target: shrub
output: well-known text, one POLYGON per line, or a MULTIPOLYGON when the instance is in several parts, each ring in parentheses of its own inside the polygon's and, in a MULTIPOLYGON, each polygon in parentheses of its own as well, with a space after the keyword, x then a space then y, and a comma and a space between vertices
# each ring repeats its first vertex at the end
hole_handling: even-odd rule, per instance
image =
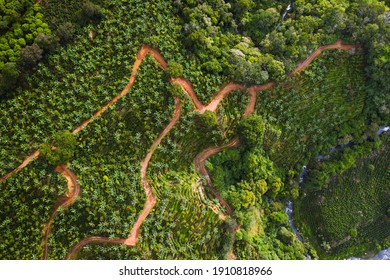
POLYGON ((46 51, 54 51, 55 49, 58 45, 59 38, 55 36, 51 35, 47 35, 43 33, 38 33, 36 40, 37 45, 42 49, 46 51))
POLYGON ((15 63, 6 63, 3 67, 3 68, 0 74, 0 96, 4 95, 11 91, 15 88, 19 76, 19 72, 17 68, 15 63))
POLYGON ((42 144, 40 148, 40 152, 46 159, 50 164, 56 166, 61 164, 65 164, 73 157, 76 146, 76 140, 74 136, 71 132, 67 131, 62 131, 57 133, 54 137, 52 145, 48 144, 42 144))
POLYGON ((56 34, 60 40, 60 41, 65 43, 68 42, 72 39, 75 32, 75 29, 72 23, 68 22, 65 23, 59 26, 56 32, 56 34))
POLYGON ((350 236, 353 238, 357 236, 358 234, 358 232, 356 228, 352 229, 350 231, 350 236))
POLYGON ((264 133, 264 123, 262 117, 259 115, 253 115, 246 118, 241 121, 238 128, 238 132, 239 136, 242 141, 242 144, 248 148, 253 148, 257 146, 262 146, 263 139, 264 133))
POLYGON ((294 239, 294 235, 288 229, 284 227, 281 227, 278 233, 278 239, 282 241, 282 242, 286 244, 290 244, 292 243, 294 239))
POLYGON ((183 77, 183 68, 181 64, 174 62, 169 62, 168 64, 167 71, 170 77, 175 77, 173 78, 179 77, 183 77))
POLYGON ((78 17, 78 23, 82 26, 86 25, 87 24, 92 21, 97 22, 101 20, 103 15, 103 13, 101 7, 89 1, 87 1, 82 4, 82 9, 78 17))
POLYGON ((26 65, 30 66, 34 66, 40 59, 42 59, 43 50, 36 44, 31 45, 33 46, 28 46, 20 50, 22 51, 20 52, 21 58, 21 62, 26 65))

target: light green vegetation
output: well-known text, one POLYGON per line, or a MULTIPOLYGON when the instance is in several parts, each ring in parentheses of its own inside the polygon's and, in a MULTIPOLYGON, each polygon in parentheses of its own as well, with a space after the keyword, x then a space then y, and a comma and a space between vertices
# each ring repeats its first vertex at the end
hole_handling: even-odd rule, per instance
POLYGON ((258 93, 259 103, 258 112, 266 116, 267 123, 272 126, 265 135, 270 158, 278 165, 286 169, 294 167, 299 162, 303 165, 310 158, 320 154, 324 154, 342 137, 347 134, 353 134, 357 139, 362 132, 364 121, 360 116, 363 110, 365 102, 364 82, 362 56, 358 54, 349 55, 347 51, 327 51, 320 57, 315 60, 306 71, 284 82, 272 89, 258 93), (275 135, 274 130, 281 130, 280 135, 275 135))
MULTIPOLYGON (((80 195, 67 209, 61 209, 54 220, 49 238, 49 259, 62 259, 77 242, 90 235, 125 239, 145 204, 145 192, 140 179, 140 166, 153 142, 170 121, 174 110, 174 97, 180 97, 182 106, 180 119, 155 149, 146 174, 158 201, 140 228, 139 243, 134 247, 101 244, 87 245, 76 257, 88 259, 228 259, 233 248, 237 258, 301 259, 308 254, 315 259, 316 253, 308 242, 300 243, 289 228, 283 205, 288 198, 296 204, 303 199, 299 209, 301 228, 312 226, 320 219, 326 227, 320 228, 323 240, 310 239, 322 257, 331 258, 388 245, 386 226, 389 209, 385 178, 389 175, 384 155, 370 154, 382 146, 375 135, 378 125, 387 125, 389 120, 389 26, 384 19, 389 10, 384 1, 297 1, 284 21, 281 16, 287 6, 287 1, 191 1, 96 0, 91 1, 59 0, 42 1, 40 8, 31 1, 0 1, 8 10, 1 10, 0 67, 0 176, 15 169, 27 156, 44 145, 41 151, 52 164, 65 163, 75 174, 81 189, 80 195), (130 92, 75 135, 75 149, 59 158, 49 145, 58 132, 74 130, 122 91, 127 84, 137 55, 143 44, 159 50, 168 64, 168 71, 163 71, 154 58, 147 56, 141 64, 130 92), (244 87, 275 80, 275 85, 269 89, 258 92, 254 115, 245 119, 244 114, 250 98, 245 90, 231 92, 221 102, 216 112, 196 113, 192 102, 179 86, 170 84, 169 75, 188 79, 202 104, 208 104, 216 92, 230 81, 243 83, 244 87), (224 209, 194 168, 194 158, 205 149, 225 144, 238 136, 242 147, 224 150, 205 161, 213 185, 233 209, 233 216, 224 221, 210 208, 224 209), (291 78, 286 77, 298 63, 321 45, 334 43, 338 38, 357 46, 354 53, 338 50, 325 50, 306 70, 291 78), (338 152, 322 164, 315 161, 318 154, 326 155, 332 146, 346 144, 352 140, 354 148, 338 152), (308 165, 309 174, 302 189, 298 189, 299 173, 303 165, 308 165), (323 208, 314 208, 316 191, 320 191, 329 203, 323 208), (333 248, 326 254, 317 243, 323 241, 333 248), (337 210, 345 215, 345 225, 334 217, 337 210), (350 169, 357 159, 370 155, 358 161, 356 169, 350 169), (14 14, 5 25, 6 13, 14 14), (348 235, 352 239, 335 246, 348 235), (231 235, 237 223, 242 227, 231 235), (335 197, 343 197, 342 206, 335 197)), ((66 181, 41 157, 1 183, 0 235, 3 240, 0 259, 38 259, 42 257, 43 229, 58 198, 66 193, 66 181)))

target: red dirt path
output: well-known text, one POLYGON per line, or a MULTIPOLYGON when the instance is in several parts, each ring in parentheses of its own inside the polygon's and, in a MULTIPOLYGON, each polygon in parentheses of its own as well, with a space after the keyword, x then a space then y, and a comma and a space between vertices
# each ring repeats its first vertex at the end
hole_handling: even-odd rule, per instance
POLYGON ((223 199, 215 189, 212 183, 209 173, 208 173, 204 163, 207 158, 217 153, 226 148, 237 147, 239 146, 239 142, 238 138, 236 138, 224 145, 217 147, 212 147, 208 148, 197 155, 194 162, 195 167, 197 171, 201 176, 205 177, 208 185, 212 193, 226 209, 227 215, 232 216, 233 216, 233 212, 231 208, 227 202, 223 199))
POLYGON ((96 236, 86 238, 78 242, 70 251, 67 255, 65 259, 70 259, 83 247, 88 244, 93 243, 101 243, 124 244, 128 246, 135 246, 138 241, 140 227, 153 208, 157 201, 157 199, 154 195, 151 187, 149 182, 146 177, 148 165, 151 158, 156 148, 157 148, 161 141, 169 132, 177 122, 179 120, 181 111, 181 101, 179 98, 175 98, 175 111, 170 122, 164 129, 156 139, 153 143, 150 149, 145 158, 141 163, 141 182, 144 187, 146 193, 147 199, 144 207, 137 220, 133 226, 127 238, 128 239, 111 239, 106 237, 102 237, 96 236))
MULTIPOLYGON (((180 116, 180 111, 181 107, 179 98, 175 98, 175 103, 176 109, 171 121, 168 125, 153 143, 149 151, 141 165, 141 181, 143 185, 147 196, 147 200, 144 208, 133 227, 127 239, 111 239, 104 237, 90 237, 83 240, 76 244, 68 254, 66 258, 69 259, 80 249, 87 244, 94 242, 103 242, 133 246, 137 244, 139 233, 139 229, 143 221, 148 215, 155 204, 156 200, 146 176, 147 167, 155 149, 160 143, 162 139, 176 123, 180 116)), ((255 85, 247 88, 243 85, 233 83, 229 83, 220 89, 212 98, 209 104, 203 105, 199 100, 190 82, 182 78, 171 78, 170 82, 179 84, 182 88, 190 97, 197 111, 203 114, 206 110, 215 111, 219 104, 228 93, 238 90, 246 90, 250 96, 250 101, 244 114, 246 117, 254 112, 257 92, 271 87, 276 83, 272 82, 261 85, 255 85)), ((124 89, 120 93, 93 115, 93 117, 100 117, 108 107, 115 103, 128 92, 135 82, 137 70, 145 57, 149 52, 153 56, 163 69, 166 69, 167 64, 161 54, 156 50, 142 44, 133 67, 129 82, 124 89)), ((212 147, 205 150, 196 156, 194 164, 199 174, 205 177, 207 181, 211 191, 225 208, 229 216, 232 216, 232 210, 225 200, 217 193, 212 184, 211 178, 204 165, 208 157, 217 153, 225 148, 236 147, 239 145, 238 137, 227 144, 217 147, 212 147)), ((308 67, 308 65, 326 49, 336 49, 349 50, 358 46, 352 45, 343 45, 341 39, 335 43, 330 45, 322 46, 313 52, 301 63, 297 67, 288 77, 292 76, 308 67)), ((71 198, 60 204, 55 209, 50 218, 45 231, 45 255, 47 258, 47 239, 50 232, 51 223, 60 207, 67 207, 72 203, 77 195, 73 194, 71 198)), ((32 161, 39 157, 39 151, 36 151, 27 157, 17 168, 1 177, 0 181, 4 181, 32 161)), ((62 171, 57 171, 67 177, 68 182, 72 181, 75 187, 75 194, 79 189, 75 175, 63 165, 62 171)), ((94 119, 92 118, 82 123, 80 126, 73 130, 73 134, 77 133, 90 123, 94 119)))
POLYGON ((157 201, 156 197, 153 194, 152 189, 146 175, 149 162, 155 150, 161 141, 177 122, 179 120, 181 111, 181 101, 179 98, 175 98, 175 111, 173 116, 170 122, 161 133, 158 137, 153 143, 148 153, 144 159, 141 164, 141 183, 143 184, 145 191, 147 195, 147 200, 144 208, 142 212, 139 216, 130 233, 124 244, 130 246, 134 246, 138 242, 139 230, 145 218, 147 217, 157 201))
MULTIPOLYGON (((251 99, 246 111, 246 116, 253 112, 256 100, 256 94, 258 91, 267 89, 271 87, 276 83, 272 82, 269 82, 263 85, 255 85, 246 89, 244 85, 229 83, 218 91, 212 98, 211 102, 207 105, 202 104, 197 97, 191 83, 187 80, 183 78, 171 78, 172 83, 177 82, 190 97, 194 105, 196 110, 202 113, 207 110, 215 111, 221 100, 230 92, 238 90, 247 90, 251 97, 251 99)), ((133 67, 129 82, 124 89, 120 93, 93 115, 93 117, 100 117, 107 108, 118 101, 122 97, 127 94, 128 90, 132 87, 135 81, 137 71, 145 56, 149 53, 154 57, 163 69, 166 69, 167 63, 158 51, 146 45, 142 45, 133 67)), ((294 71, 287 76, 290 77, 307 68, 309 64, 325 50, 330 49, 335 49, 348 50, 359 47, 355 45, 343 45, 341 38, 333 44, 322 46, 310 54, 304 61, 300 63, 294 71)), ((32 161, 39 157, 39 151, 36 151, 27 157, 17 168, 1 177, 0 181, 4 181, 32 161)), ((71 132, 74 134, 78 133, 78 132, 91 122, 93 118, 90 118, 83 123, 71 132)))

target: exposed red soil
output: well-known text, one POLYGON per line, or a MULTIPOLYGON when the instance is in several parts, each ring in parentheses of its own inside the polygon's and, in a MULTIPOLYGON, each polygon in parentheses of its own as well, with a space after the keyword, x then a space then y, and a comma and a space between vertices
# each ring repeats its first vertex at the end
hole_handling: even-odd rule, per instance
POLYGON ((89 123, 93 121, 93 118, 99 117, 105 112, 107 108, 114 104, 121 98, 127 94, 130 89, 134 84, 136 78, 136 74, 143 60, 148 53, 148 52, 152 49, 145 45, 142 45, 142 46, 139 52, 138 52, 136 60, 133 66, 132 72, 128 83, 122 91, 110 101, 105 105, 100 108, 93 116, 93 117, 85 121, 79 126, 73 130, 72 134, 76 134, 89 124, 89 123))
POLYGON ((239 142, 238 138, 236 138, 224 145, 217 147, 212 147, 208 148, 197 155, 194 162, 195 168, 200 175, 206 178, 207 183, 212 193, 219 201, 224 207, 226 210, 227 215, 232 216, 233 216, 233 212, 231 208, 227 202, 223 199, 215 189, 212 183, 211 177, 210 177, 209 173, 208 173, 204 163, 207 158, 217 153, 226 148, 234 147, 238 147, 239 146, 239 142))
POLYGON ((60 165, 56 167, 55 171, 59 173, 65 177, 67 181, 68 191, 65 197, 59 198, 54 208, 54 210, 50 216, 49 220, 43 229, 44 237, 43 247, 44 247, 43 259, 48 259, 48 239, 51 231, 51 227, 52 223, 60 208, 65 208, 72 204, 80 192, 80 187, 77 181, 75 174, 64 165, 60 165))
MULTIPOLYGON (((227 144, 217 147, 212 147, 203 151, 196 156, 194 164, 196 169, 199 174, 205 177, 211 192, 225 208, 228 215, 233 218, 233 213, 231 208, 227 202, 220 196, 213 186, 211 178, 205 166, 205 161, 211 156, 226 148, 235 147, 239 146, 238 137, 227 144)), ((313 60, 321 54, 325 49, 334 49, 349 50, 357 47, 354 45, 343 45, 341 38, 334 43, 334 44, 323 46, 312 52, 304 61, 299 64, 293 72, 287 76, 291 77, 307 68, 313 60)), ((237 90, 244 90, 243 86, 238 84, 229 83, 226 87, 222 88, 213 98, 211 102, 206 106, 201 105, 201 106, 195 104, 196 109, 202 113, 206 110, 215 111, 219 103, 229 92, 237 90)), ((254 85, 247 89, 250 96, 250 101, 244 114, 246 116, 250 115, 255 111, 256 95, 258 91, 265 90, 275 85, 275 82, 271 81, 263 85, 254 85)), ((237 259, 232 248, 229 257, 230 260, 237 259)), ((241 227, 237 226, 232 234, 235 234, 241 227)))
POLYGON ((156 139, 153 143, 150 149, 145 158, 141 163, 141 182, 144 187, 146 193, 147 199, 144 207, 137 220, 133 226, 127 239, 111 239, 104 237, 100 237, 96 236, 90 237, 84 239, 79 242, 71 249, 66 258, 70 259, 83 247, 88 244, 93 243, 101 243, 124 244, 128 246, 134 246, 137 244, 139 235, 140 228, 143 222, 149 214, 153 208, 157 201, 157 199, 154 195, 151 187, 146 175, 149 162, 156 148, 157 148, 161 141, 169 132, 177 122, 179 120, 181 111, 181 101, 179 98, 175 98, 175 111, 170 122, 164 129, 156 139))
POLYGON ((32 161, 38 158, 40 154, 39 150, 34 151, 31 155, 27 156, 23 162, 16 168, 12 171, 6 174, 0 178, 0 182, 3 181, 7 180, 10 177, 15 173, 26 166, 32 161))
MULTIPOLYGON (((148 153, 141 164, 141 183, 143 184, 147 197, 146 203, 144 208, 133 227, 127 239, 111 239, 104 237, 89 237, 79 242, 71 249, 66 258, 69 259, 81 248, 89 243, 100 242, 119 244, 125 244, 129 246, 135 246, 138 240, 140 226, 156 203, 156 198, 153 194, 151 187, 146 177, 147 167, 155 149, 160 143, 162 139, 177 122, 180 116, 181 105, 179 98, 175 98, 175 112, 170 122, 163 131, 153 143, 148 153)), ((212 98, 209 104, 203 105, 199 100, 190 82, 182 78, 171 78, 169 82, 179 84, 182 88, 190 97, 197 111, 203 114, 206 110, 215 111, 219 104, 228 93, 238 90, 247 91, 250 96, 250 101, 243 115, 247 116, 253 113, 255 109, 256 95, 258 91, 267 89, 273 86, 275 82, 270 82, 263 85, 255 85, 247 88, 243 85, 233 83, 229 83, 220 89, 212 98)), ((203 151, 196 156, 194 164, 198 173, 206 178, 210 190, 213 194, 225 208, 227 215, 233 216, 232 209, 228 204, 217 192, 213 186, 210 176, 205 167, 204 163, 207 158, 217 153, 223 149, 239 146, 239 140, 236 138, 228 143, 219 147, 212 147, 203 151)), ((129 82, 121 92, 109 102, 98 110, 92 117, 100 117, 108 107, 115 103, 128 92, 135 82, 137 70, 145 57, 148 53, 152 55, 163 69, 166 69, 167 64, 161 54, 156 50, 142 44, 133 67, 129 82)), ((74 189, 73 194, 70 194, 68 199, 58 205, 53 212, 45 229, 45 255, 47 259, 47 239, 50 232, 50 227, 53 220, 60 207, 66 207, 70 205, 78 194, 79 189, 76 178, 70 170, 64 166, 56 172, 59 172, 67 178, 68 182, 72 182, 74 189)), ((293 72, 288 75, 288 78, 303 70, 318 56, 326 49, 337 49, 348 50, 358 47, 353 45, 343 45, 340 39, 336 43, 320 47, 309 55, 293 72)), ((39 151, 36 151, 26 158, 17 168, 0 178, 0 181, 4 181, 32 161, 39 157, 39 151)), ((91 122, 94 118, 90 118, 74 129, 72 133, 76 134, 91 122)))
MULTIPOLYGON (((256 94, 258 91, 267 89, 271 87, 276 83, 272 82, 269 82, 263 85, 255 85, 247 88, 243 85, 232 83, 230 83, 220 89, 213 97, 211 101, 208 105, 203 105, 197 97, 191 83, 187 80, 183 78, 171 78, 171 82, 177 82, 190 97, 194 105, 196 110, 202 113, 207 110, 215 111, 221 100, 230 92, 238 90, 247 90, 251 97, 250 102, 245 113, 247 115, 251 114, 254 110, 256 99, 256 94)), ((118 101, 122 97, 127 94, 128 90, 132 87, 135 81, 137 71, 145 56, 149 53, 154 57, 163 69, 166 69, 167 63, 158 51, 146 45, 143 45, 137 55, 137 58, 133 66, 132 72, 129 83, 126 86, 120 93, 109 102, 98 110, 92 117, 100 117, 107 108, 118 101)), ((325 50, 330 49, 335 49, 348 50, 359 47, 356 45, 343 45, 341 38, 333 44, 322 46, 313 52, 303 61, 299 64, 295 70, 287 76, 290 77, 307 68, 309 64, 325 50)), ((27 157, 17 168, 1 177, 0 181, 4 181, 39 156, 39 151, 36 151, 27 157)), ((94 119, 90 118, 83 123, 72 132, 74 135, 82 129, 94 119)))
MULTIPOLYGON (((238 147, 240 143, 238 138, 235 138, 228 143, 224 145, 216 147, 212 147, 208 148, 197 155, 194 162, 195 167, 197 171, 201 176, 205 177, 209 188, 212 194, 218 199, 220 204, 226 209, 227 216, 223 214, 219 217, 225 220, 229 216, 234 219, 233 211, 228 203, 220 195, 216 190, 213 185, 210 175, 207 170, 205 166, 205 161, 211 156, 218 153, 222 150, 226 148, 238 147)), ((236 258, 232 247, 229 257, 229 260, 235 260, 236 258)), ((234 235, 241 228, 239 224, 232 233, 234 235)), ((248 105, 247 110, 248 114, 253 113, 250 111, 252 107, 248 105)))
POLYGON ((320 55, 324 50, 335 49, 346 50, 350 50, 358 47, 357 45, 343 44, 341 39, 339 39, 334 43, 329 45, 325 45, 320 47, 314 51, 303 61, 297 66, 295 70, 288 75, 288 77, 291 77, 305 69, 311 64, 314 59, 320 55))
POLYGON ((170 122, 161 133, 153 143, 148 153, 144 159, 141 164, 141 183, 143 184, 145 191, 147 195, 147 200, 144 208, 142 212, 139 216, 130 233, 124 244, 130 246, 134 246, 138 242, 139 230, 143 222, 153 208, 157 201, 156 197, 153 194, 152 189, 146 175, 149 162, 155 150, 161 141, 177 122, 179 120, 181 111, 181 102, 179 98, 175 98, 175 111, 173 116, 170 122))
POLYGON ((124 244, 125 240, 126 239, 116 239, 118 238, 111 239, 107 237, 92 236, 87 238, 86 238, 77 243, 74 247, 72 247, 65 258, 66 260, 70 260, 80 249, 89 244, 96 243, 118 244, 124 244))

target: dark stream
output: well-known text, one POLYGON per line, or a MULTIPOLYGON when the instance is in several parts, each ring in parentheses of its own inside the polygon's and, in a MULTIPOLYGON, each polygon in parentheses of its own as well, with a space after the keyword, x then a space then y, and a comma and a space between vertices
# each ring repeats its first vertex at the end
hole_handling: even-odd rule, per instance
POLYGON ((302 238, 294 224, 293 217, 293 203, 290 201, 288 201, 286 205, 285 211, 288 217, 288 221, 294 233, 295 234, 299 241, 303 242, 303 238, 302 238))

